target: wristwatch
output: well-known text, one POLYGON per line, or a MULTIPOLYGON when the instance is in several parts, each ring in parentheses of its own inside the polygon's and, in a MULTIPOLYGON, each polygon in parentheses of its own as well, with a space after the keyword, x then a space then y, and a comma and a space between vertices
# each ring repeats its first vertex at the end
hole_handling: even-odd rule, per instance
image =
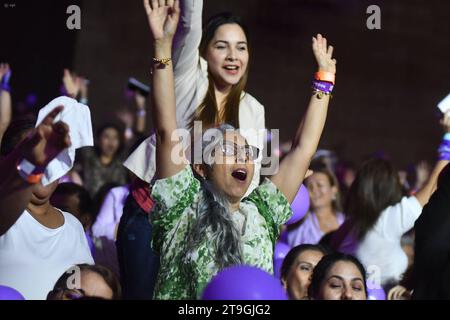
POLYGON ((20 161, 18 163, 16 167, 19 175, 27 182, 31 184, 36 184, 40 182, 42 178, 43 174, 42 170, 24 158, 20 161))

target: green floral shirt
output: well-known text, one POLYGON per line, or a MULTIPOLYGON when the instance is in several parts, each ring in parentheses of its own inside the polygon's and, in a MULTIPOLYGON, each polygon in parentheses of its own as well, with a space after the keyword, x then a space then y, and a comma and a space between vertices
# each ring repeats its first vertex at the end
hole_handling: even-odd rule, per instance
MULTIPOLYGON (((219 270, 214 260, 215 255, 206 235, 204 240, 194 252, 185 253, 184 246, 187 242, 190 227, 196 219, 198 204, 205 199, 199 182, 194 176, 190 166, 186 166, 182 171, 171 177, 155 181, 152 190, 152 196, 155 201, 155 206, 152 213, 153 233, 153 248, 160 253, 161 264, 155 291, 155 299, 195 299, 200 297, 204 288, 212 278, 219 270)), ((255 266, 273 274, 273 248, 279 232, 280 226, 291 217, 292 211, 288 201, 270 180, 268 178, 246 198, 241 201, 239 212, 233 213, 232 218, 239 230, 244 230, 241 236, 244 264, 255 266), (245 228, 242 227, 246 219, 245 228)))

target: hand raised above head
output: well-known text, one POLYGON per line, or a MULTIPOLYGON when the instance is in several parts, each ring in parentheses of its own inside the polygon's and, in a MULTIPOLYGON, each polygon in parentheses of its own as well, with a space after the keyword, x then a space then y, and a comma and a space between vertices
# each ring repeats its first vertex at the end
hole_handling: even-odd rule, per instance
POLYGON ((180 7, 179 0, 144 0, 144 6, 147 15, 148 21, 153 37, 155 41, 169 41, 171 42, 176 32, 177 27, 180 14, 180 7))
POLYGON ((76 99, 80 91, 80 90, 82 83, 82 78, 77 76, 75 73, 71 73, 68 69, 64 69, 63 77, 62 80, 66 93, 71 97, 76 99))
POLYGON ((10 67, 8 63, 0 63, 0 83, 2 80, 4 75, 5 75, 10 71, 10 67))
POLYGON ((35 165, 41 167, 46 167, 48 163, 52 161, 60 152, 69 147, 71 144, 69 133, 69 128, 67 124, 61 121, 54 123, 56 116, 63 110, 63 106, 58 106, 49 113, 43 120, 33 131, 30 135, 19 147, 22 153, 26 159, 35 165))
POLYGON ((329 72, 335 74, 336 72, 336 66, 337 60, 332 57, 333 53, 333 46, 327 46, 327 39, 321 36, 321 34, 317 34, 317 36, 312 38, 312 47, 315 58, 318 66, 319 71, 329 72))

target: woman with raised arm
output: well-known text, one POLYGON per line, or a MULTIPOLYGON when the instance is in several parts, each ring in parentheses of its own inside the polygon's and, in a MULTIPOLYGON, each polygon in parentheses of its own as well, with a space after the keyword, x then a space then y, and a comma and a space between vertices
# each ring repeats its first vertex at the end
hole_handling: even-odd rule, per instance
POLYGON ((289 203, 293 201, 315 152, 324 126, 337 63, 332 57, 333 49, 321 35, 313 38, 313 50, 319 69, 314 82, 314 90, 308 108, 295 136, 292 149, 280 165, 279 170, 271 179, 267 179, 246 198, 242 199, 254 175, 254 152, 247 140, 229 125, 225 125, 205 131, 201 139, 204 152, 204 163, 190 166, 181 151, 181 159, 174 157, 181 146, 177 126, 173 69, 170 61, 172 54, 172 42, 180 12, 179 1, 168 0, 163 6, 154 0, 147 8, 151 30, 154 38, 153 95, 153 105, 156 135, 156 180, 152 189, 155 206, 151 216, 154 228, 153 246, 161 255, 161 265, 154 296, 159 299, 194 299, 200 296, 204 287, 221 269, 238 264, 249 264, 273 273, 273 247, 278 235, 280 226, 289 219, 292 213, 289 203))
POLYGON ((427 204, 431 196, 436 189, 438 177, 441 171, 448 163, 450 159, 450 118, 447 113, 442 120, 446 133, 440 148, 440 156, 428 180, 419 191, 412 196, 403 196, 398 173, 387 159, 371 159, 365 162, 357 172, 356 177, 350 188, 344 210, 347 215, 347 219, 330 239, 335 250, 356 256, 370 272, 376 272, 383 287, 388 288, 399 283, 408 266, 408 258, 401 245, 401 238, 408 231, 413 228, 416 221, 422 213, 423 206, 427 204))
MULTIPOLYGON (((205 128, 228 122, 236 127, 249 130, 242 133, 250 144, 262 150, 263 146, 265 123, 264 107, 253 97, 245 91, 247 79, 250 51, 247 29, 240 18, 228 13, 219 14, 211 18, 202 30, 202 22, 203 0, 181 0, 180 21, 173 44, 172 64, 174 69, 176 101, 176 115, 179 128, 192 128, 195 120, 205 128)), ((150 183, 155 174, 155 137, 154 134, 137 148, 123 164, 143 181, 150 183)), ((150 229, 151 225, 140 218, 134 219, 129 212, 124 212, 123 221, 129 221, 138 229, 150 229)), ((138 287, 130 283, 123 283, 125 295, 130 291, 143 292, 151 291, 153 284, 144 285, 148 289, 142 290, 142 281, 138 287)), ((259 185, 261 162, 256 160, 255 173, 246 195, 259 185)), ((139 250, 139 259, 130 250, 123 257, 119 256, 121 262, 138 260, 145 254, 139 250)), ((118 239, 125 247, 129 229, 120 226, 118 239)), ((129 270, 129 274, 139 274, 152 267, 136 264, 139 268, 129 270)), ((144 242, 147 236, 139 237, 130 234, 135 243, 139 242, 141 246, 148 247, 144 242)), ((150 0, 143 0, 147 16, 150 17, 150 0)), ((149 262, 155 258, 149 247, 147 254, 149 262)), ((165 0, 155 1, 165 5, 165 0)))
MULTIPOLYGON (((241 19, 229 13, 222 13, 211 17, 202 31, 202 20, 203 0, 181 0, 180 23, 176 32, 173 48, 172 63, 174 71, 176 100, 176 117, 179 128, 192 128, 195 121, 199 121, 204 129, 224 123, 229 123, 235 127, 248 130, 242 133, 251 146, 255 146, 262 150, 264 143, 265 115, 263 106, 253 97, 245 91, 248 75, 250 55, 250 48, 247 29, 241 19)), ((126 167, 143 180, 150 182, 155 173, 155 139, 151 137, 146 140, 128 159, 125 163, 126 167)), ((258 160, 255 164, 255 174, 247 194, 259 185, 261 164, 258 160)), ((143 0, 150 23, 150 0, 143 0)), ((159 0, 158 4, 165 4, 165 0, 159 0)))
MULTIPOLYGON (((75 128, 70 128, 74 138, 71 142, 69 134, 69 125, 61 121, 55 122, 55 118, 62 113, 63 107, 59 106, 51 111, 35 129, 34 121, 19 119, 13 121, 5 133, 1 149, 0 170, 0 284, 14 288, 23 294, 26 299, 45 299, 47 295, 60 275, 74 264, 85 263, 94 264, 82 225, 73 215, 52 206, 49 201, 58 184, 58 180, 49 179, 45 186, 41 180, 49 176, 58 177, 54 159, 59 162, 58 156, 70 146, 73 152, 80 141, 81 133, 75 128), (55 170, 46 170, 51 167, 55 170)), ((82 110, 80 106, 73 105, 71 110, 82 110)), ((77 117, 76 111, 69 114, 77 117)))

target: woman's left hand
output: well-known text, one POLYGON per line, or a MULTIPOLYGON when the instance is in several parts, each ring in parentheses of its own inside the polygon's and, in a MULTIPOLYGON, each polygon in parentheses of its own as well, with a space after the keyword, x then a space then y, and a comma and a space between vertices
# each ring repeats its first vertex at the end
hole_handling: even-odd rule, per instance
POLYGON ((314 55, 318 65, 319 71, 329 72, 335 74, 336 72, 336 63, 337 63, 336 59, 332 58, 333 50, 333 46, 327 46, 327 40, 321 34, 317 34, 317 36, 312 38, 313 41, 312 46, 314 55))

